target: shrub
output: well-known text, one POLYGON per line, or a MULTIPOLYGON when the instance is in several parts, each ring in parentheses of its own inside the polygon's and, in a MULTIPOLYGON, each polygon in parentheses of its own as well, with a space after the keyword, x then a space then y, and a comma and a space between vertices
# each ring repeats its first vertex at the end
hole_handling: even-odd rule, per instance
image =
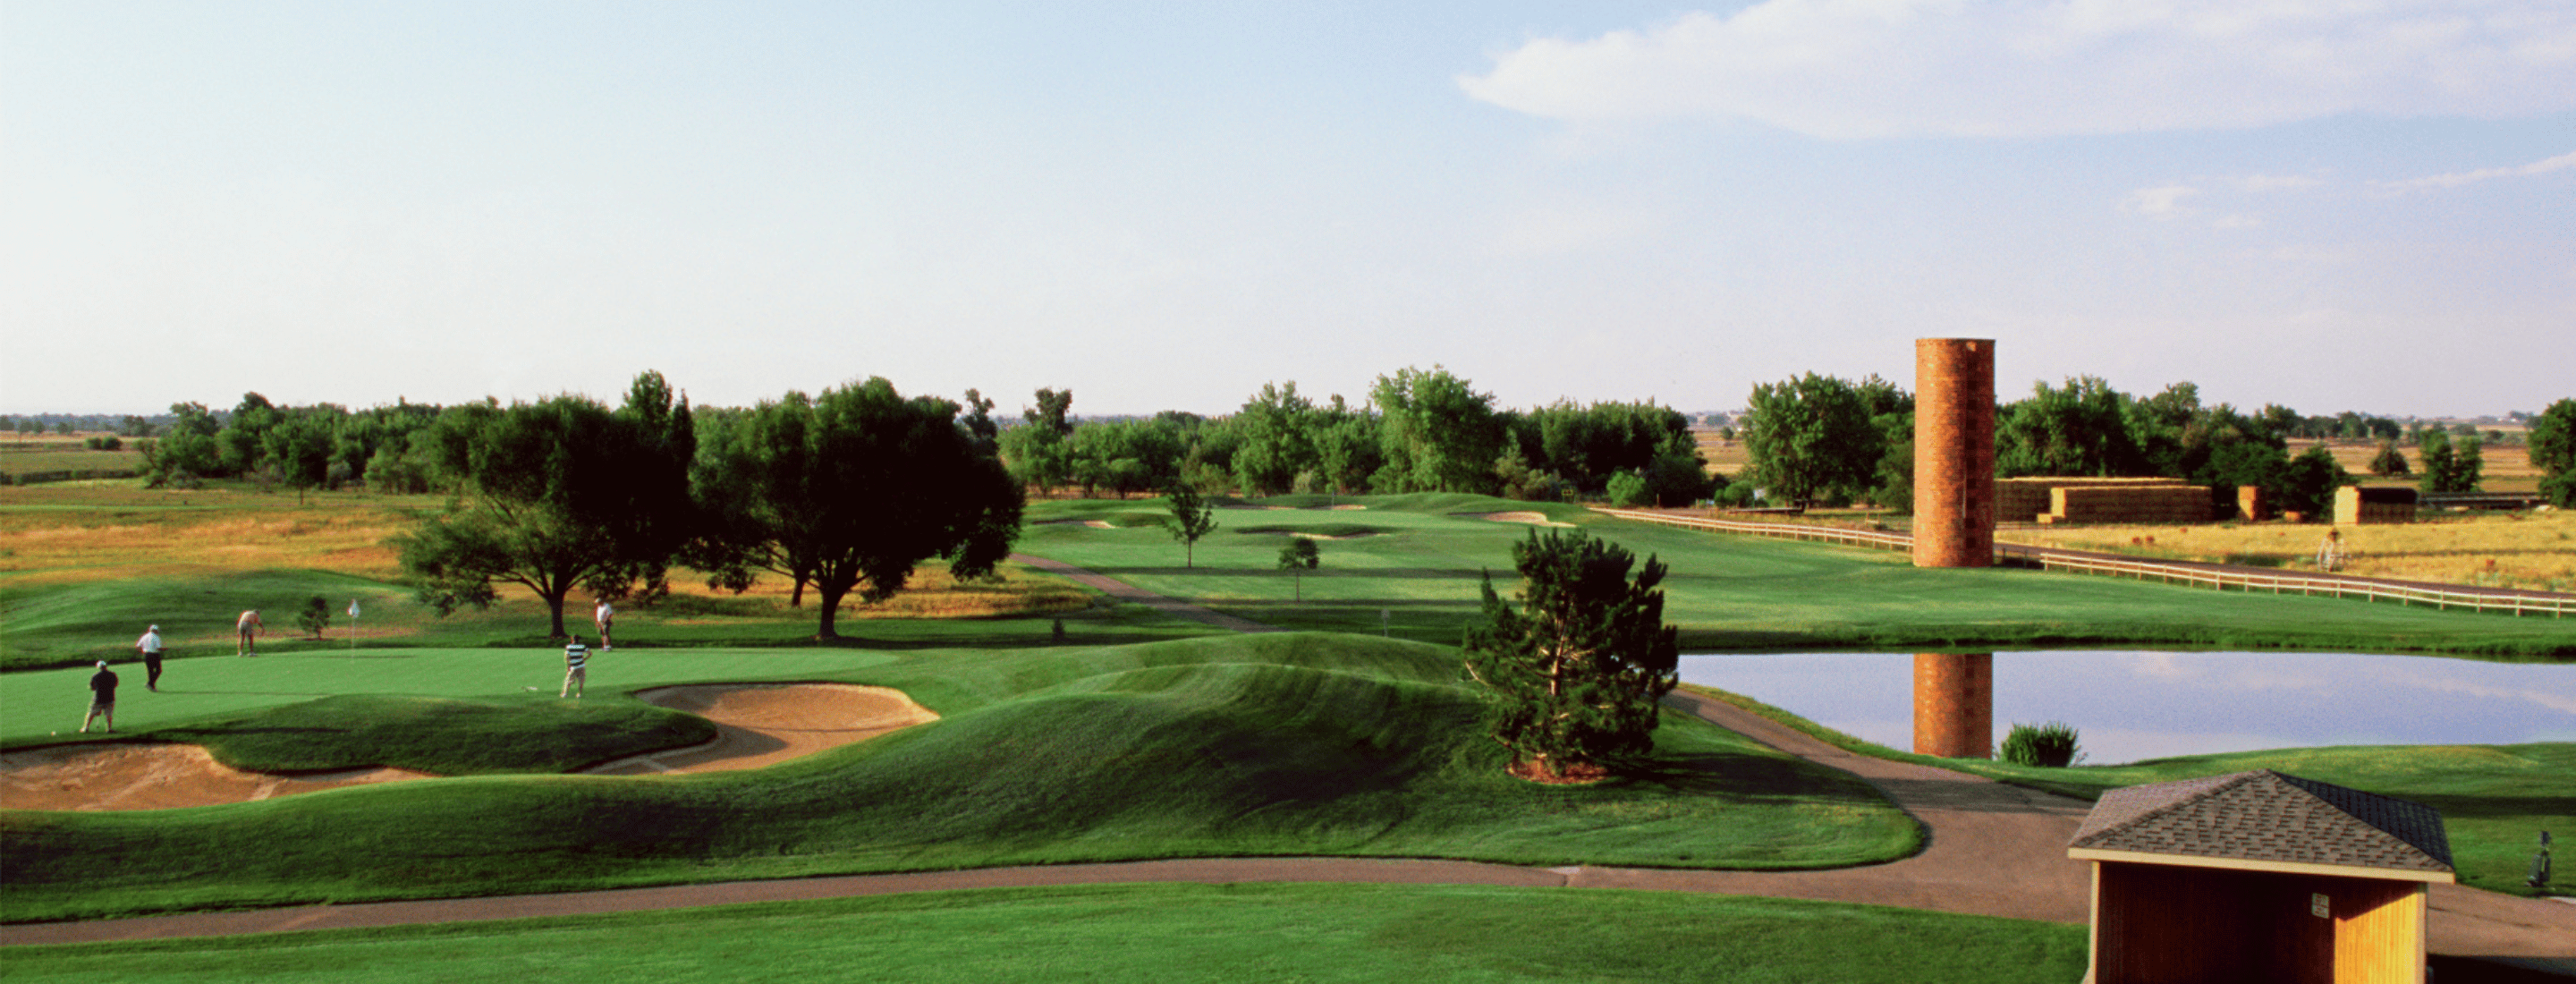
POLYGON ((1623 472, 1612 476, 1607 483, 1607 493, 1612 505, 1623 508, 1632 508, 1654 505, 1653 498, 1648 490, 1645 477, 1634 472, 1623 472))
POLYGON ((299 627, 315 639, 321 638, 323 629, 327 626, 331 618, 330 602, 320 596, 314 596, 309 598, 295 618, 299 627))
POLYGON ((2070 724, 2052 721, 2037 726, 2015 723, 1998 752, 1998 758, 2018 765, 2057 768, 2069 766, 2080 759, 2078 733, 2070 724))

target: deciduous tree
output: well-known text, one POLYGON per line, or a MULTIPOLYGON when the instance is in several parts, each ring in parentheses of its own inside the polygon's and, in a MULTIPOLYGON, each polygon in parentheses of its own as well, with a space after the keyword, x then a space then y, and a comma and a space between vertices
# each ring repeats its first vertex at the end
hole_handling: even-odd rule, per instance
POLYGON ((696 485, 712 531, 692 554, 715 573, 718 586, 747 587, 757 569, 812 582, 819 604, 817 639, 835 640, 839 604, 853 592, 870 604, 899 593, 917 566, 934 557, 947 558, 956 577, 985 577, 1009 553, 1025 502, 1020 486, 958 414, 958 404, 931 397, 904 398, 882 377, 827 390, 810 399, 796 391, 734 419, 698 464, 696 485))
POLYGON ((1278 559, 1279 568, 1292 572, 1292 584, 1293 600, 1302 604, 1302 572, 1317 568, 1320 562, 1320 552, 1314 540, 1306 537, 1292 537, 1291 541, 1283 546, 1278 559))
POLYGON ((2576 399, 2559 399, 2532 420, 2527 438, 2526 451, 2530 463, 2544 474, 2539 490, 2558 508, 2576 508, 2576 399))
POLYGON ((563 599, 577 587, 623 597, 641 580, 647 593, 660 592, 663 565, 692 527, 686 472, 694 450, 694 430, 685 401, 674 407, 658 372, 640 375, 625 407, 614 412, 586 397, 566 395, 533 404, 476 404, 453 408, 422 433, 423 453, 460 493, 454 508, 393 539, 418 598, 444 614, 463 606, 488 607, 496 598, 494 582, 520 583, 548 603, 552 636, 563 637, 563 599))
POLYGON ((1163 522, 1168 533, 1185 545, 1185 567, 1194 567, 1194 546, 1197 541, 1217 528, 1218 524, 1214 516, 1215 507, 1196 490, 1185 484, 1176 484, 1166 491, 1166 503, 1171 516, 1163 522))
POLYGON ((1776 384, 1756 384, 1743 422, 1749 460, 1746 477, 1766 489, 1773 500, 1804 504, 1816 501, 1837 489, 1853 493, 1873 486, 1875 469, 1886 448, 1872 421, 1867 403, 1852 385, 1840 379, 1810 373, 1776 384))

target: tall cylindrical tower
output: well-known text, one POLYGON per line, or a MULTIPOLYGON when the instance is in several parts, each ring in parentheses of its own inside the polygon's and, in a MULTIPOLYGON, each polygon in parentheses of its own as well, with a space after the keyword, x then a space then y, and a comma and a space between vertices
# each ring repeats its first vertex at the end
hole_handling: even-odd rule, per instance
POLYGON ((1916 380, 1914 561, 1918 567, 1991 567, 1993 554, 1995 447, 1993 340, 1983 339, 1918 339, 1916 380))
POLYGON ((1915 658, 1914 753, 1940 757, 1989 758, 1992 753, 1992 720, 1993 654, 1918 653, 1915 658))

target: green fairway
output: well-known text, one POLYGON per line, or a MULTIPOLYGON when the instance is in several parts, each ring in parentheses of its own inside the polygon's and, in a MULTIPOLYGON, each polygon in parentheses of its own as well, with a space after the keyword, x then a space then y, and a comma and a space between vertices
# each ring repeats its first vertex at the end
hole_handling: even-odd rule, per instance
POLYGON ((1855 738, 1745 696, 1693 685, 1692 690, 1734 703, 1847 750, 1886 759, 1940 766, 2091 801, 2114 788, 2260 769, 2269 769, 2430 805, 2442 812, 2460 881, 2478 888, 2523 895, 2537 894, 2523 882, 2539 831, 2576 830, 2576 743, 2559 742, 2496 746, 2353 746, 2281 749, 2164 758, 2117 766, 2033 767, 1992 760, 1935 758, 1902 752, 1855 738))
POLYGON ((2064 982, 2082 976, 2086 930, 2076 926, 1808 901, 1615 891, 1448 886, 1256 884, 1111 886, 954 892, 605 916, 218 939, 14 948, 9 953, 9 979, 28 983, 113 980, 137 984, 214 980, 419 982, 538 977, 575 979, 647 978, 659 982, 766 980, 893 980, 918 982, 1211 981, 1420 982, 1615 981, 2064 982))
MULTIPOLYGON (((1535 786, 1504 775, 1501 749, 1479 731, 1477 694, 1461 685, 1453 649, 1355 636, 1273 634, 1106 647, 1011 650, 681 650, 606 654, 592 681, 595 691, 685 680, 808 679, 902 688, 945 719, 872 741, 751 772, 644 778, 565 776, 457 778, 344 789, 227 806, 122 814, 11 812, 0 816, 7 919, 35 920, 211 906, 561 890, 650 883, 1160 857, 1313 854, 1458 858, 1513 863, 1786 869, 1842 866, 1905 857, 1920 848, 1920 827, 1850 775, 1795 759, 1680 714, 1668 714, 1653 756, 1619 779, 1588 787, 1535 786)), ((404 681, 491 692, 543 671, 497 662, 514 654, 470 650, 416 655, 404 681)), ((231 661, 245 674, 264 666, 315 685, 364 686, 354 668, 324 685, 316 659, 231 661)), ((2 677, 12 685, 75 672, 2 677)))
POLYGON ((554 692, 493 699, 352 694, 331 697, 155 730, 152 739, 206 745, 218 761, 241 769, 284 773, 340 770, 384 766, 448 775, 564 772, 619 757, 701 743, 715 738, 718 730, 706 719, 629 700, 560 700, 554 692))
MULTIPOLYGON (((1514 579, 1510 547, 1532 527, 1454 515, 1514 511, 1542 513, 1668 563, 1666 618, 1681 627, 1684 647, 1696 649, 1874 648, 2140 644, 2252 649, 2288 647, 2364 651, 2421 651, 2529 658, 2576 657, 2576 622, 2292 596, 2258 595, 2017 569, 1917 569, 1903 554, 1688 530, 1611 519, 1579 507, 1451 495, 1410 495, 1339 500, 1367 509, 1223 509, 1220 528, 1196 545, 1196 567, 1183 567, 1181 547, 1158 529, 1129 525, 1153 515, 1144 503, 1095 500, 1033 503, 1021 551, 1080 566, 1144 588, 1282 627, 1367 632, 1453 644, 1476 613, 1479 579, 1489 571, 1507 595, 1514 579), (1361 528, 1374 535, 1322 541, 1322 566, 1303 575, 1303 603, 1292 603, 1292 576, 1276 568, 1279 546, 1292 532, 1332 535, 1361 528), (1106 519, 1114 528, 1050 521, 1106 519)), ((1322 505, 1312 496, 1261 500, 1265 504, 1322 505)))

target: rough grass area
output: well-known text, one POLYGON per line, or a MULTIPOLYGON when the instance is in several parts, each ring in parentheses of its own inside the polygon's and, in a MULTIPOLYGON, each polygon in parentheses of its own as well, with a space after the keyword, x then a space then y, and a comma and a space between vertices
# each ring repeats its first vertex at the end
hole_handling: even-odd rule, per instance
POLYGON ((604 694, 595 699, 561 700, 551 693, 492 699, 357 694, 327 697, 231 717, 127 735, 136 739, 202 744, 222 763, 246 770, 283 773, 385 766, 446 775, 566 772, 614 758, 701 743, 715 738, 717 729, 703 718, 604 694))
POLYGON ((2576 830, 2576 743, 2562 742, 2496 746, 2349 746, 2271 750, 2164 758, 2117 766, 2033 767, 1998 761, 1936 758, 1905 753, 1858 739, 1753 699, 1714 688, 1688 685, 1692 690, 1736 704, 1842 748, 1875 757, 1940 766, 2091 801, 2115 788, 2265 768, 2434 806, 2443 813, 2460 882, 2493 891, 2534 896, 2524 880, 2539 830, 2576 830))
MULTIPOLYGON (((1480 582, 1489 573, 1506 595, 1514 589, 1511 549, 1532 527, 1453 514, 1532 511, 1607 538, 1668 564, 1666 619, 1681 626, 1684 647, 1703 650, 1862 649, 2127 645, 2435 652, 2530 658, 2576 657, 2576 622, 2319 598, 2254 594, 2019 569, 1917 569, 1900 553, 1681 529, 1617 520, 1571 505, 1522 503, 1474 496, 1435 494, 1338 499, 1365 510, 1326 509, 1324 496, 1291 496, 1261 501, 1299 508, 1220 512, 1218 532, 1198 544, 1195 567, 1184 566, 1182 546, 1157 529, 1105 529, 1077 524, 1032 525, 1019 549, 1248 618, 1286 628, 1369 632, 1453 645, 1477 614, 1480 582), (1320 568, 1303 574, 1303 602, 1294 600, 1292 574, 1278 569, 1276 537, 1225 535, 1237 529, 1326 531, 1357 523, 1392 534, 1323 544, 1320 568)), ((1035 520, 1078 516, 1119 504, 1075 501, 1032 504, 1035 520)))
POLYGON ((212 979, 361 979, 381 984, 511 978, 541 967, 545 977, 668 981, 827 980, 1061 984, 1067 980, 1401 982, 1645 981, 2062 982, 2081 976, 2086 955, 2083 927, 1847 904, 1619 891, 1451 886, 1256 884, 1111 886, 969 891, 591 917, 219 939, 13 948, 8 956, 12 981, 194 982, 212 979))
MULTIPOLYGON (((2576 512, 2544 513, 2461 513, 2409 524, 2341 527, 2345 573, 2425 582, 2576 592, 2576 512)), ((2248 564, 2311 571, 2330 525, 2267 522, 2179 527, 2094 526, 2059 529, 2016 529, 1999 532, 1998 539, 2013 543, 2103 551, 2145 557, 2248 564)))
POLYGON ((582 776, 455 778, 329 791, 260 802, 139 814, 0 813, 0 897, 10 920, 40 920, 200 907, 580 889, 665 882, 1166 857, 1301 854, 1462 858, 1510 863, 1796 869, 1887 861, 1919 850, 1920 826, 1850 775, 1804 762, 1679 714, 1667 716, 1653 754, 1616 779, 1589 787, 1541 787, 1505 777, 1501 750, 1478 727, 1478 695, 1459 683, 1452 650, 1350 636, 1264 635, 1092 649, 918 652, 836 679, 903 689, 944 718, 872 741, 751 772, 632 779, 582 776))

